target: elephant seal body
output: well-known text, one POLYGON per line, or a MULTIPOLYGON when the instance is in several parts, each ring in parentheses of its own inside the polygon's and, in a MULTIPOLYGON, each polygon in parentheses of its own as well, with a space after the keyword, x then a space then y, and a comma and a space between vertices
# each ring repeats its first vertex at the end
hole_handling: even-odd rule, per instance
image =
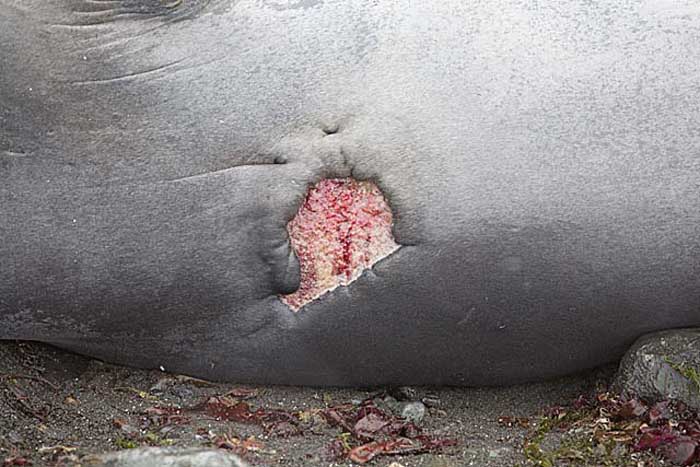
POLYGON ((595 1, 386 2, 301 0, 136 1, 132 0, 0 1, 0 339, 34 339, 115 362, 242 382, 329 385, 414 384, 502 384, 554 376, 613 361, 643 332, 700 324, 700 7, 692 1, 595 1), (299 288, 299 266, 286 230, 310 186, 323 179, 373 180, 392 208, 394 241, 401 246, 348 286, 339 287, 294 312, 279 298, 299 288))

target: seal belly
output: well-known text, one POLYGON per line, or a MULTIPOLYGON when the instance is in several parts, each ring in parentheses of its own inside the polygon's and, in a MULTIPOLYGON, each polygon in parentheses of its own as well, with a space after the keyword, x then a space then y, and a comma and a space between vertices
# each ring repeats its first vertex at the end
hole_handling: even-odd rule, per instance
POLYGON ((641 333, 700 324, 700 161, 698 89, 700 82, 700 10, 683 2, 639 2, 621 10, 616 2, 420 2, 387 4, 310 2, 307 9, 279 8, 252 1, 181 2, 188 14, 126 0, 118 2, 35 2, 24 12, 16 2, 0 2, 0 175, 0 262, 0 306, 0 337, 38 339, 112 361, 229 380, 291 384, 500 384, 559 375, 613 360, 641 333), (319 295, 294 314, 279 297, 293 295, 304 278, 287 229, 310 189, 325 180, 373 182, 390 208, 393 240, 399 246, 350 283, 319 295))

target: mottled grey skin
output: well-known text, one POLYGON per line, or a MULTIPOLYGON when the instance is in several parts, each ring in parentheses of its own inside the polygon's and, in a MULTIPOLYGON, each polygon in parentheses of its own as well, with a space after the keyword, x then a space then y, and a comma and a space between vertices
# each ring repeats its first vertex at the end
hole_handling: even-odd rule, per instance
POLYGON ((700 7, 694 0, 490 1, 173 0, 0 0, 0 338, 39 340, 115 362, 235 381, 325 385, 415 384, 503 384, 563 374, 615 360, 641 333, 700 324, 700 7), (296 289, 300 275, 284 229, 310 182, 349 175, 378 182, 392 205, 399 250, 347 288, 339 289, 294 314, 276 296, 296 289))

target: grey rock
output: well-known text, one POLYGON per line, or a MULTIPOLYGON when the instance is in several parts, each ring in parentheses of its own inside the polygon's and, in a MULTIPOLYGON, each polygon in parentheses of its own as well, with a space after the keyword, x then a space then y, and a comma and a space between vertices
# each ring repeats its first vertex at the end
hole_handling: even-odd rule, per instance
POLYGON ((696 409, 700 409, 700 381, 692 376, 700 375, 700 328, 667 331, 643 336, 629 350, 621 362, 614 385, 621 391, 652 401, 667 399, 679 400, 696 409))
POLYGON ((401 416, 407 420, 416 423, 420 423, 423 419, 426 412, 426 408, 424 404, 420 402, 411 402, 404 404, 403 408, 401 411, 401 416))
POLYGON ((171 388, 171 393, 181 399, 185 399, 189 398, 193 396, 193 391, 190 389, 184 386, 175 386, 171 388))
POLYGON ((15 431, 11 431, 11 432, 7 434, 7 439, 10 443, 14 444, 18 444, 23 443, 24 439, 19 433, 15 431))
POLYGON ((392 391, 392 394, 396 399, 401 401, 412 400, 416 400, 418 397, 418 392, 416 388, 408 386, 404 386, 396 388, 392 391))
POLYGON ((403 408, 403 404, 398 401, 392 396, 386 396, 382 398, 375 398, 374 402, 379 409, 389 412, 397 416, 401 416, 401 412, 403 408))
POLYGON ((175 382, 174 378, 170 377, 165 377, 159 379, 156 384, 153 385, 148 391, 154 394, 162 394, 166 391, 171 387, 172 387, 175 382))
POLYGON ((509 455, 512 451, 512 449, 508 447, 501 447, 499 448, 493 449, 489 449, 488 452, 488 457, 492 459, 494 459, 509 455))
POLYGON ((101 467, 249 467, 240 458, 230 453, 220 450, 200 448, 144 448, 107 453, 97 457, 84 464, 87 465, 101 467))
MULTIPOLYGON (((463 464, 459 463, 459 461, 451 458, 438 456, 427 458, 426 467, 462 467, 463 464)), ((392 467, 391 465, 388 467, 392 467)))
POLYGON ((421 397, 421 402, 428 407, 438 407, 442 404, 441 403, 440 397, 434 394, 429 394, 422 398, 421 397))

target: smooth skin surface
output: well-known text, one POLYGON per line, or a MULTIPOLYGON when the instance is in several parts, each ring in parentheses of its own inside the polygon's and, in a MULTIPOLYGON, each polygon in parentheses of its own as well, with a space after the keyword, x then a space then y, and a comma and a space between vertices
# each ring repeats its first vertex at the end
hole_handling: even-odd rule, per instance
POLYGON ((125 0, 0 0, 0 338, 39 340, 118 363, 241 382, 329 385, 414 384, 503 384, 560 375, 615 360, 643 332, 700 324, 700 7, 694 1, 472 1, 186 0, 169 2, 125 0), (290 248, 285 226, 297 210, 309 185, 325 177, 372 179, 382 189, 394 212, 394 236, 402 247, 348 287, 340 287, 294 314, 277 297, 299 287, 299 265, 290 248))

